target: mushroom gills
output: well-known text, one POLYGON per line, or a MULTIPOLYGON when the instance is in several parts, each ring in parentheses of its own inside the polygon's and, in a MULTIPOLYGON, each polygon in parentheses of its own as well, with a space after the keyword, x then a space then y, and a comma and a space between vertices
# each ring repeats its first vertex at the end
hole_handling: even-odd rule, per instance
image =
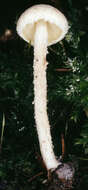
MULTIPOLYGON (((51 42, 58 40, 56 39, 59 38, 62 32, 62 29, 55 24, 53 23, 49 23, 51 22, 46 21, 47 30, 48 34, 48 45, 52 43, 51 42)), ((36 25, 38 22, 44 22, 44 21, 42 18, 40 21, 28 24, 27 23, 22 32, 22 33, 26 40, 32 43, 30 44, 33 45, 34 45, 34 37, 36 25)))

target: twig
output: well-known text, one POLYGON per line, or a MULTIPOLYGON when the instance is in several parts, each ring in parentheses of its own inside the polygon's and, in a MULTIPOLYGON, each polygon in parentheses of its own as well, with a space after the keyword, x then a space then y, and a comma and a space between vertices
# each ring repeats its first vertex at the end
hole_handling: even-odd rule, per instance
POLYGON ((54 70, 61 72, 65 72, 72 71, 72 69, 68 68, 59 68, 54 70))
POLYGON ((64 134, 62 132, 61 136, 61 140, 62 148, 62 157, 64 160, 65 154, 65 148, 66 150, 65 143, 64 134))
POLYGON ((44 174, 42 173, 44 172, 41 172, 35 175, 29 179, 28 178, 28 182, 31 182, 36 178, 44 174))

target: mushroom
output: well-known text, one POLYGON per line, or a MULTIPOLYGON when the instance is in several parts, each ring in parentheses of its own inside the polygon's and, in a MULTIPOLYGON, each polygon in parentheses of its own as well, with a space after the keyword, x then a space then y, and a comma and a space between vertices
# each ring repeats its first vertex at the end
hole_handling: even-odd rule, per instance
POLYGON ((56 159, 53 149, 53 145, 51 136, 50 127, 47 111, 47 84, 46 75, 47 63, 46 59, 47 51, 47 47, 58 42, 63 39, 68 30, 68 24, 66 19, 64 15, 58 10, 50 5, 40 4, 41 5, 36 5, 29 8, 22 14, 18 20, 17 25, 17 32, 21 38, 22 38, 27 42, 34 46, 34 66, 33 64, 34 72, 34 101, 35 119, 36 125, 39 141, 41 153, 42 157, 47 169, 48 170, 57 168, 61 163, 61 162, 56 159))

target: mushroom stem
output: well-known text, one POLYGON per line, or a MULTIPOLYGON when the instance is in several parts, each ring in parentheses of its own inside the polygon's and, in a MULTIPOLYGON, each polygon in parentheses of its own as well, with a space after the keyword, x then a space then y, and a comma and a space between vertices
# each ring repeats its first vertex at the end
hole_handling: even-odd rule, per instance
POLYGON ((47 170, 54 168, 58 168, 57 167, 59 164, 55 157, 53 150, 50 128, 47 112, 47 89, 46 72, 47 66, 46 57, 47 51, 48 39, 47 24, 43 21, 42 20, 37 23, 36 24, 36 29, 34 37, 34 76, 34 101, 35 115, 35 119, 37 130, 38 135, 39 139, 40 148, 43 159, 46 166, 47 170))

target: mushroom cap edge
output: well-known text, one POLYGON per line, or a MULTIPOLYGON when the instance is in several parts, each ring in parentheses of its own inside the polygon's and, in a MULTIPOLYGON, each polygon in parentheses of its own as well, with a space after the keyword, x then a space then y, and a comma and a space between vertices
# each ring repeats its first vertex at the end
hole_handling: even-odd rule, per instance
POLYGON ((17 29, 16 27, 17 32, 21 38, 23 38, 26 42, 31 43, 32 46, 34 44, 33 39, 34 39, 34 35, 36 23, 40 20, 42 20, 46 22, 47 23, 48 35, 48 46, 56 43, 63 39, 68 31, 69 28, 67 20, 63 14, 59 10, 55 8, 50 5, 44 4, 37 4, 39 5, 35 5, 29 8, 22 13, 17 22, 17 29))

